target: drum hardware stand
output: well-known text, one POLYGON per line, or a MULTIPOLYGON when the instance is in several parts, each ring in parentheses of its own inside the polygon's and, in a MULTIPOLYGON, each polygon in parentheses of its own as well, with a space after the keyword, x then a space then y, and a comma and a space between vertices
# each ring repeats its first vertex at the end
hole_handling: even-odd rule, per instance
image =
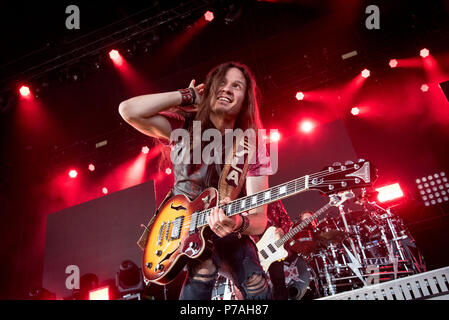
MULTIPOLYGON (((407 236, 399 238, 397 234, 396 230, 393 225, 390 218, 392 215, 390 209, 385 209, 378 205, 377 203, 373 202, 368 202, 372 205, 373 205, 378 208, 387 213, 385 218, 387 222, 389 228, 393 237, 392 240, 395 244, 400 256, 401 260, 406 260, 405 257, 402 246, 401 245, 398 240, 405 239, 407 236)), ((382 235, 387 246, 389 248, 386 236, 383 229, 381 229, 382 235)), ((405 270, 409 271, 407 266, 408 265, 404 264, 405 270)), ((394 262, 398 259, 394 259, 393 264, 396 265, 396 269, 397 267, 397 261, 396 263, 394 262)), ((394 251, 392 254, 393 258, 394 256, 394 251)), ((393 251, 392 247, 391 250, 393 251)), ((396 277, 396 272, 395 275, 396 277)))
MULTIPOLYGON (((346 232, 349 234, 351 233, 348 226, 347 221, 345 217, 345 213, 343 209, 343 205, 340 205, 338 208, 343 221, 346 232)), ((361 260, 359 255, 355 247, 355 245, 353 239, 350 237, 348 238, 351 248, 359 263, 361 263, 361 260)))
POLYGON ((336 259, 335 248, 331 241, 329 244, 329 247, 331 250, 334 261, 334 265, 335 263, 337 273, 340 273, 340 264, 338 262, 337 257, 336 259))
POLYGON ((324 270, 327 283, 328 283, 328 288, 330 295, 332 295, 336 294, 336 289, 334 285, 332 284, 332 280, 328 270, 328 267, 325 256, 322 254, 320 254, 321 257, 323 261, 324 270))
POLYGON ((359 232, 358 231, 360 230, 357 230, 356 237, 361 253, 362 253, 363 261, 366 261, 367 258, 365 252, 365 248, 362 243, 361 240, 359 232))

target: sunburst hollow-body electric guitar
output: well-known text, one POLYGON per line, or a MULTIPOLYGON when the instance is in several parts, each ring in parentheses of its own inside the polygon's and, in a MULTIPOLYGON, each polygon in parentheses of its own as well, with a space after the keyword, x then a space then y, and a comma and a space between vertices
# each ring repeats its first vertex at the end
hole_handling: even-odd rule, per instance
MULTIPOLYGON (((219 204, 218 191, 214 188, 207 188, 197 198, 191 201, 184 195, 175 195, 164 203, 148 227, 148 236, 143 255, 142 268, 144 276, 149 282, 160 284, 166 284, 172 281, 182 270, 189 260, 198 258, 205 250, 209 243, 208 239, 211 232, 207 222, 211 209, 219 204)), ((325 167, 322 171, 295 179, 248 196, 237 199, 223 205, 219 205, 227 216, 232 216, 308 190, 317 190, 327 194, 333 194, 339 191, 370 186, 376 178, 376 171, 369 161, 359 160, 359 162, 346 165, 332 166, 325 167)))

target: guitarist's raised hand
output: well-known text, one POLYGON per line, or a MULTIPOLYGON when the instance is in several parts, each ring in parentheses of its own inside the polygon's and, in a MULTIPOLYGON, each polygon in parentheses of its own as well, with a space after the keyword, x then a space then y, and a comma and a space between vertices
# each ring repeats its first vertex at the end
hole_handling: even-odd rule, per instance
MULTIPOLYGON (((225 215, 223 210, 217 206, 212 208, 210 216, 208 218, 208 223, 211 229, 215 234, 221 238, 232 233, 234 230, 238 229, 242 222, 242 219, 240 215, 236 215, 229 217, 225 215)), ((230 202, 230 198, 226 197, 220 201, 220 204, 226 204, 230 202)))

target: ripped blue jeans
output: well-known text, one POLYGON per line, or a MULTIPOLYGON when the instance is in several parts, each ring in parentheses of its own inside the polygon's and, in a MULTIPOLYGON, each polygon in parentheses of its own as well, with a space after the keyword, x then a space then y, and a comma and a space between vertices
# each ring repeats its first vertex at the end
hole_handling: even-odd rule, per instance
POLYGON ((231 234, 225 237, 220 238, 213 233, 212 240, 214 247, 213 252, 199 261, 194 261, 188 265, 188 274, 184 283, 180 296, 180 300, 210 300, 218 271, 225 265, 227 271, 232 277, 234 283, 242 293, 245 300, 264 300, 271 299, 271 291, 267 281, 267 278, 260 264, 256 247, 249 237, 244 235, 239 239, 237 235, 231 234), (213 266, 207 273, 197 273, 202 265, 204 266, 204 261, 210 259, 208 264, 213 266))

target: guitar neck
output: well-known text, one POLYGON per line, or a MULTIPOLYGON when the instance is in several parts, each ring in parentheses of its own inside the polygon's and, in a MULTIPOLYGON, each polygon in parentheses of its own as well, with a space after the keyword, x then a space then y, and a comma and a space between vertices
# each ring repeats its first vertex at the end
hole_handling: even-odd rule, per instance
POLYGON ((316 219, 325 212, 332 206, 331 202, 330 202, 324 206, 317 211, 310 217, 304 220, 298 225, 294 228, 292 229, 281 238, 276 241, 275 244, 279 247, 283 245, 297 234, 297 233, 301 231, 309 225, 312 221, 316 219))
MULTIPOLYGON (((223 209, 224 213, 229 217, 240 213, 245 212, 281 199, 289 197, 309 189, 309 175, 301 177, 248 196, 234 200, 224 205, 219 205, 219 208, 223 209)), ((212 209, 208 209, 194 214, 192 218, 197 220, 196 226, 200 227, 208 225, 207 220, 212 209)))

